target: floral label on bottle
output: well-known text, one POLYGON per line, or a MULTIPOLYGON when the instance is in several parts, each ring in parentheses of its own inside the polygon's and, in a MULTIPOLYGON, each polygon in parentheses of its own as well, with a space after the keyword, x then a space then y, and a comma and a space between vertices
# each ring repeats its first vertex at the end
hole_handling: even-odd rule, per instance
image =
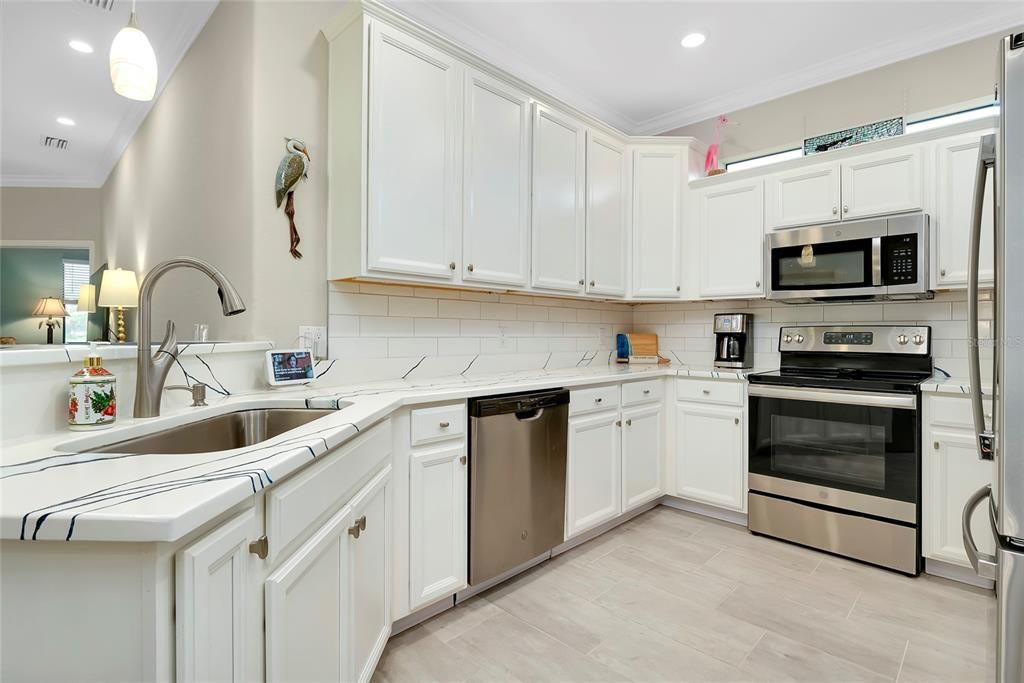
POLYGON ((116 418, 116 399, 115 382, 112 378, 110 381, 103 381, 72 384, 69 392, 68 415, 68 423, 72 426, 102 426, 112 424, 116 418))

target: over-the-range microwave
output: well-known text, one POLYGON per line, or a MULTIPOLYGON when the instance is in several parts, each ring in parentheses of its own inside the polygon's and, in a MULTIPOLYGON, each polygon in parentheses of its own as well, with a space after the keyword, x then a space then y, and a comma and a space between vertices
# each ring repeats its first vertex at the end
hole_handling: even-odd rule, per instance
POLYGON ((933 298, 933 293, 929 289, 929 218, 927 214, 913 213, 803 228, 779 230, 768 234, 766 243, 767 298, 788 303, 801 303, 826 300, 892 300, 933 298))

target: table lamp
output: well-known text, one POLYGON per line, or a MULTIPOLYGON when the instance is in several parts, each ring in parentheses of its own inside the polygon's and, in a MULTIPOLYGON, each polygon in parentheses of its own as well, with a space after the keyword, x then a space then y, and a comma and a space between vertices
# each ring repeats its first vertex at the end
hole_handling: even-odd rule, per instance
POLYGON ((47 344, 53 344, 54 327, 60 327, 60 321, 56 318, 62 318, 66 316, 67 312, 62 302, 58 299, 54 297, 42 297, 33 310, 31 315, 38 317, 46 317, 47 319, 39 322, 39 329, 46 323, 47 329, 47 344))
POLYGON ((124 308, 134 308, 138 306, 139 290, 135 272, 130 270, 114 269, 104 271, 101 282, 99 296, 98 305, 102 307, 116 307, 118 315, 117 322, 117 339, 119 343, 125 342, 126 338, 124 318, 124 308))

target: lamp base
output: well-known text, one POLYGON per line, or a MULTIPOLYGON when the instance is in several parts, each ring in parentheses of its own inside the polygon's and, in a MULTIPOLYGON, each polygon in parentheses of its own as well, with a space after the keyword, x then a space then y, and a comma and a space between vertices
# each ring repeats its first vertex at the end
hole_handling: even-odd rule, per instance
POLYGON ((118 343, 125 343, 126 339, 126 335, 124 315, 124 307, 117 307, 117 339, 118 343))

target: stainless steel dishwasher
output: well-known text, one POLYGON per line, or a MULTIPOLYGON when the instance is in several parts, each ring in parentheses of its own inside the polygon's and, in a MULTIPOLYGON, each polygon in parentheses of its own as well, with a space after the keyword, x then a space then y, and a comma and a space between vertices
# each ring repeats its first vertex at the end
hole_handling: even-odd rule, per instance
POLYGON ((470 400, 468 408, 470 417, 469 556, 469 584, 479 585, 550 550, 564 540, 567 430, 569 392, 563 388, 539 392, 504 395, 470 400))

